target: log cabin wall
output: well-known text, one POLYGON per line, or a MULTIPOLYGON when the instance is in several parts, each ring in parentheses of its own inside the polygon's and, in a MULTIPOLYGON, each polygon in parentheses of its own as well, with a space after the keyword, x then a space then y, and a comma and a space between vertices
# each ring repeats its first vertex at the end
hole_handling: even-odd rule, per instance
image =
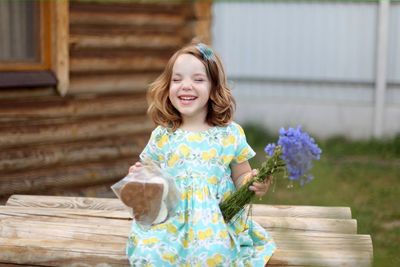
POLYGON ((174 51, 197 36, 206 42, 210 42, 210 23, 211 3, 207 1, 189 2, 156 3, 98 2, 70 1, 69 6, 69 47, 70 85, 65 96, 60 96, 54 88, 6 88, 0 90, 0 202, 12 194, 47 194, 101 196, 105 193, 109 194, 109 186, 120 179, 127 173, 128 167, 138 159, 138 155, 146 143, 153 125, 146 115, 147 105, 145 95, 148 84, 157 77, 174 51))

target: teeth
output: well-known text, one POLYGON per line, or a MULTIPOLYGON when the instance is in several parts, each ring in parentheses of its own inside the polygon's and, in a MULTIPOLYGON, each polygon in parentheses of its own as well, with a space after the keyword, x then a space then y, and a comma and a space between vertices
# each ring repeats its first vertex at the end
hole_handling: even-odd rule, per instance
POLYGON ((180 99, 185 100, 193 100, 197 97, 179 97, 180 99))

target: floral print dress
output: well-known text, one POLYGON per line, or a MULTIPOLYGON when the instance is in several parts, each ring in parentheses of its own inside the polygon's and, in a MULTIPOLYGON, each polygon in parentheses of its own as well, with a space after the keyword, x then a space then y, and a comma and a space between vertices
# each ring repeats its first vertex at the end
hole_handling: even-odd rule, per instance
POLYGON ((142 160, 150 159, 158 163, 162 170, 174 177, 177 188, 180 192, 180 199, 176 209, 176 214, 162 223, 146 229, 133 222, 127 246, 127 253, 131 266, 264 266, 272 255, 276 248, 275 243, 267 232, 244 214, 235 217, 230 224, 225 223, 219 208, 219 202, 236 190, 231 177, 230 164, 236 164, 246 161, 256 154, 247 143, 243 130, 237 123, 233 122, 224 127, 213 127, 207 130, 199 132, 192 132, 178 129, 174 132, 166 128, 159 126, 154 130, 147 145, 140 156, 142 160))

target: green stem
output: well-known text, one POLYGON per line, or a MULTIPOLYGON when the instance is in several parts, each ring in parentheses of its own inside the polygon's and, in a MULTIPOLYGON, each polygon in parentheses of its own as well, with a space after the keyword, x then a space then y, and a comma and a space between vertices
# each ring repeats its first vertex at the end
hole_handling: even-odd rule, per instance
POLYGON ((248 181, 240 187, 237 191, 232 194, 227 198, 220 204, 220 208, 225 221, 230 222, 233 217, 242 210, 251 202, 253 198, 255 193, 248 188, 254 182, 263 182, 266 177, 279 173, 284 171, 286 166, 284 162, 280 157, 281 153, 280 147, 277 147, 273 156, 268 158, 262 165, 257 175, 248 181))

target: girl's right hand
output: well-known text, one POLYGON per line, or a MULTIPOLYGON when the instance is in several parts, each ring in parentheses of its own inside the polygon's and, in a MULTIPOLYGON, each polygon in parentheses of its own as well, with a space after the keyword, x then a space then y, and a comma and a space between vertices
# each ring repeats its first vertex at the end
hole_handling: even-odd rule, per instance
POLYGON ((129 173, 133 173, 137 171, 144 166, 143 165, 141 162, 136 162, 134 165, 130 166, 129 171, 129 173))

